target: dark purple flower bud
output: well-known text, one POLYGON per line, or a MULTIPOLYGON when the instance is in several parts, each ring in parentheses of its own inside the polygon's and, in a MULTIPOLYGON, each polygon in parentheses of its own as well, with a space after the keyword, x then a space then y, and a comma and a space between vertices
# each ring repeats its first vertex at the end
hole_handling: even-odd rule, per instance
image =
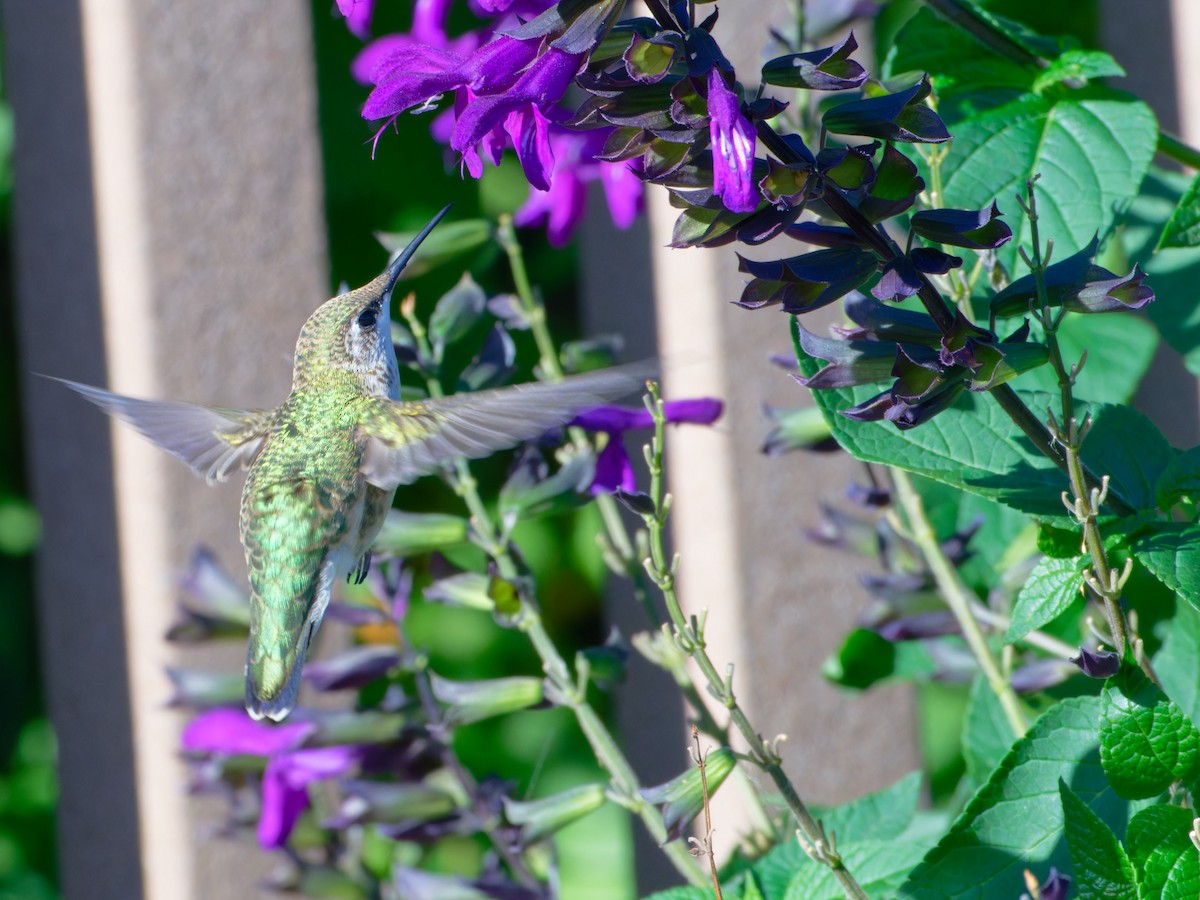
POLYGON ((963 366, 974 369, 978 364, 976 357, 976 350, 981 343, 992 343, 995 339, 995 335, 969 321, 962 313, 961 309, 956 309, 953 326, 941 339, 938 357, 943 366, 963 366))
POLYGON ((940 384, 937 389, 930 392, 920 400, 916 402, 905 401, 897 398, 890 408, 884 411, 883 417, 904 431, 921 424, 953 404, 965 389, 964 383, 960 380, 940 384))
POLYGON ((756 135, 753 125, 741 113, 738 95, 727 86, 723 72, 714 67, 708 73, 708 110, 710 118, 710 138, 713 155, 714 175, 713 192, 723 200, 725 207, 733 212, 750 212, 757 208, 760 199, 753 176, 756 135))
POLYGON ((898 345, 892 373, 896 378, 892 392, 895 398, 907 402, 915 402, 924 399, 940 388, 944 384, 946 371, 944 365, 932 350, 918 345, 898 345))
POLYGON ((1065 681, 1078 671, 1070 662, 1054 659, 1043 659, 1015 669, 1011 677, 1011 684, 1016 693, 1033 693, 1046 690, 1065 681))
POLYGON ((909 225, 915 233, 933 242, 977 250, 998 248, 1012 239, 1011 229, 999 218, 1002 214, 994 201, 991 207, 976 211, 950 209, 924 210, 913 214, 909 225))
MULTIPOLYGON (((868 189, 857 198, 858 210, 872 222, 880 222, 895 216, 908 209, 925 186, 916 166, 909 158, 890 144, 885 148, 882 159, 875 169, 874 178, 868 189)), ((909 255, 916 263, 916 250, 909 255)))
POLYGON ((1069 661, 1079 668, 1088 677, 1099 679, 1106 679, 1115 675, 1120 671, 1121 657, 1116 651, 1105 651, 1093 652, 1081 646, 1078 657, 1072 657, 1069 661))
POLYGON ((970 541, 983 525, 986 519, 981 515, 976 515, 967 526, 940 543, 943 554, 955 565, 960 565, 970 558, 972 553, 968 546, 970 541))
POLYGON ((189 567, 179 580, 183 595, 179 603, 181 615, 168 631, 167 639, 174 642, 190 643, 213 637, 244 635, 249 626, 249 599, 243 586, 234 581, 218 564, 211 552, 205 548, 199 548, 193 553, 189 567))
POLYGON ((895 346, 889 343, 874 341, 839 340, 817 336, 800 326, 798 330, 801 347, 810 357, 821 359, 831 363, 810 377, 792 376, 801 384, 812 389, 824 389, 853 386, 882 380, 891 376, 895 358, 895 346))
POLYGON ((908 255, 915 268, 924 274, 941 275, 947 274, 951 269, 960 267, 962 263, 961 257, 951 255, 935 248, 922 248, 913 248, 908 255))
POLYGON ((782 303, 785 312, 800 313, 826 306, 863 284, 877 269, 874 255, 862 250, 847 247, 819 251, 783 260, 755 261, 739 256, 739 270, 755 277, 744 290, 738 305, 754 309, 770 304, 782 303))
POLYGON ((830 248, 850 246, 859 247, 863 246, 861 239, 849 227, 821 225, 815 222, 807 221, 788 226, 786 232, 788 237, 816 246, 830 248))
POLYGON ((960 632, 957 621, 952 613, 947 610, 934 610, 900 618, 877 625, 874 629, 880 636, 892 643, 933 638, 960 632))
POLYGON ((1089 279, 1082 287, 1066 292, 1063 301, 1066 308, 1075 312, 1098 313, 1141 309, 1154 300, 1155 296, 1153 290, 1144 284, 1145 274, 1136 264, 1127 276, 1116 276, 1098 267, 1093 267, 1089 272, 1089 279))
POLYGON ((987 391, 1014 378, 1020 374, 1045 364, 1049 359, 1048 348, 1039 344, 1006 341, 999 344, 979 344, 974 347, 975 367, 967 386, 970 391, 987 391))
POLYGON ((921 641, 921 645, 935 667, 931 677, 937 681, 948 683, 965 683, 974 679, 979 673, 978 665, 973 655, 961 641, 941 639, 930 639, 921 641))
POLYGON ((805 537, 813 543, 829 548, 846 550, 862 556, 871 556, 876 554, 879 544, 878 535, 874 523, 845 512, 827 504, 820 504, 822 518, 816 526, 805 530, 805 537))
POLYGON ((890 491, 876 486, 868 487, 853 480, 848 486, 845 493, 847 500, 857 505, 870 508, 882 508, 888 506, 891 501, 890 491))
POLYGON ((810 52, 793 54, 771 60, 763 66, 761 78, 764 82, 784 87, 803 88, 825 91, 847 90, 859 87, 867 80, 867 73, 858 63, 848 57, 858 46, 852 32, 839 45, 810 52))
POLYGON ((923 591, 929 587, 929 577, 922 573, 898 572, 884 572, 882 573, 864 573, 859 576, 859 580, 865 589, 875 596, 888 601, 904 600, 912 595, 923 591))
POLYGON ((916 268, 907 256, 899 256, 886 263, 880 279, 871 290, 871 294, 878 300, 901 300, 914 295, 920 290, 921 280, 916 268))
POLYGON ((759 190, 769 203, 792 207, 803 207, 805 198, 805 193, 812 173, 806 168, 798 168, 785 165, 772 159, 767 159, 768 173, 758 183, 759 190))
POLYGON ((827 131, 839 134, 859 135, 893 141, 941 143, 951 138, 944 124, 935 112, 923 104, 931 89, 928 79, 923 77, 919 82, 906 90, 886 95, 842 103, 825 112, 822 122, 827 131))
POLYGON ((673 65, 683 52, 683 36, 675 32, 661 32, 646 39, 636 33, 622 58, 625 64, 625 70, 634 81, 644 84, 657 83, 667 76, 673 65))
POLYGON ((840 411, 841 415, 853 421, 865 422, 882 420, 895 403, 890 388, 854 406, 840 411))
MULTIPOLYGON (((1093 238, 1089 245, 1070 257, 1048 267, 1044 276, 1046 296, 1050 307, 1064 305, 1077 312, 1108 312, 1142 308, 1154 299, 1153 290, 1144 284, 1144 275, 1136 265, 1129 275, 1121 277, 1091 262, 1098 249, 1098 238, 1093 238)), ((1037 300, 1037 283, 1031 273, 1016 280, 994 296, 991 302, 992 312, 998 316, 1024 315, 1037 300)))
POLYGON ((335 656, 308 664, 303 673, 304 679, 319 691, 330 691, 361 687, 385 675, 400 663, 401 655, 396 648, 386 645, 367 645, 354 647, 335 656))
POLYGON ((821 150, 816 161, 817 168, 826 178, 847 191, 855 191, 869 184, 874 180, 876 173, 871 159, 880 146, 879 141, 868 144, 849 147, 828 147, 821 150))
POLYGON ((883 304, 860 293, 854 292, 847 296, 844 303, 845 312, 850 319, 864 330, 881 340, 920 344, 928 346, 939 346, 942 334, 930 316, 924 313, 883 304))

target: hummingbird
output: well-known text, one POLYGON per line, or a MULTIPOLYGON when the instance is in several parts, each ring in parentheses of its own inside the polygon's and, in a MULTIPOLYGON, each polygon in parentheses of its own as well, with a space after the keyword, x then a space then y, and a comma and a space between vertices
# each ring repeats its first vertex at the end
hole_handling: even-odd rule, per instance
POLYGON ((210 484, 222 482, 236 469, 249 468, 240 505, 240 531, 249 577, 251 615, 245 672, 245 706, 252 719, 283 720, 295 705, 305 657, 326 611, 334 583, 345 575, 362 582, 370 566, 370 551, 399 486, 434 472, 457 458, 478 459, 533 439, 567 423, 580 412, 636 391, 641 379, 626 368, 415 402, 401 402, 399 371, 391 337, 389 303, 396 281, 416 250, 449 209, 443 208, 375 280, 324 302, 303 324, 296 345, 291 393, 273 410, 247 410, 138 399, 63 379, 63 383, 179 459, 210 484))

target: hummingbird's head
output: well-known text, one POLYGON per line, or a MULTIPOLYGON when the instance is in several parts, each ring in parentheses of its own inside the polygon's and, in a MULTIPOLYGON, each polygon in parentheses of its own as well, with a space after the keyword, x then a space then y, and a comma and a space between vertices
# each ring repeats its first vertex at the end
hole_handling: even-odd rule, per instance
POLYGON ((301 330, 296 349, 293 389, 300 388, 318 378, 339 374, 349 377, 359 391, 370 396, 398 398, 399 379, 396 358, 391 338, 390 298, 399 275, 419 245, 449 210, 448 206, 441 210, 376 279, 358 289, 338 296, 326 302, 311 315, 301 330))

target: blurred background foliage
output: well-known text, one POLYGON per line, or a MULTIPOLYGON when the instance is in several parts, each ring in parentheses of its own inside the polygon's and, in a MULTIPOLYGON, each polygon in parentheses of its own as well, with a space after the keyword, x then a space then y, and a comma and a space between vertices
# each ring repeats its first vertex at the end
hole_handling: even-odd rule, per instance
POLYGON ((24 479, 18 361, 14 322, 15 316, 11 218, 13 119, 0 81, 0 371, 0 420, 7 424, 0 431, 0 900, 40 900, 57 896, 54 821, 57 796, 54 735, 46 716, 38 665, 32 566, 32 554, 38 542, 39 519, 28 499, 24 479))

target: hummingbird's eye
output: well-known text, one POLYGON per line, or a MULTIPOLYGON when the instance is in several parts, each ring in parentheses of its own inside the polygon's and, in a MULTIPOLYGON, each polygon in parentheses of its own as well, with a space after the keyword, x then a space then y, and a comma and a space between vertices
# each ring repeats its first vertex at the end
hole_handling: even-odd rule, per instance
POLYGON ((357 323, 360 329, 368 330, 375 327, 377 320, 377 311, 372 307, 367 307, 361 312, 357 318, 357 323))

